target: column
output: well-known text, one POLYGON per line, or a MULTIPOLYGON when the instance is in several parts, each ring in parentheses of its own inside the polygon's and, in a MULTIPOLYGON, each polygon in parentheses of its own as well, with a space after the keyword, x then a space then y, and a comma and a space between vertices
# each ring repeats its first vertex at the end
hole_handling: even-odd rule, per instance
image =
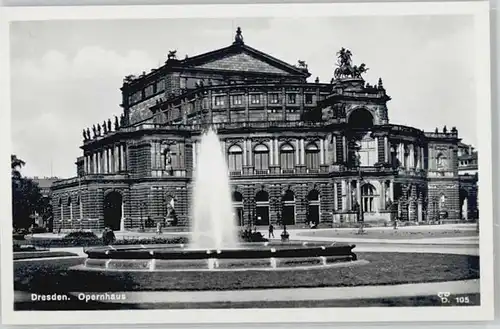
POLYGON ((424 160, 425 158, 424 153, 425 151, 424 147, 422 147, 420 148, 421 152, 420 150, 421 164, 421 169, 425 169, 425 160, 424 160))
POLYGON ((109 148, 106 148, 104 151, 104 161, 105 161, 104 165, 104 169, 107 175, 108 173, 109 175, 109 148))
POLYGON ((333 146, 333 155, 332 157, 334 165, 336 162, 337 164, 337 136, 335 135, 332 136, 333 146))
POLYGON ((111 149, 109 148, 106 149, 107 166, 107 173, 111 173, 111 149))
POLYGON ((348 191, 347 187, 346 182, 347 181, 343 180, 341 182, 341 191, 343 199, 343 209, 341 210, 345 211, 349 208, 347 206, 348 196, 348 191))
POLYGON ((300 159, 300 150, 299 139, 296 139, 295 142, 295 161, 296 165, 300 165, 301 164, 300 159))
POLYGON ((342 162, 346 162, 347 160, 347 150, 346 137, 344 136, 342 136, 342 143, 343 147, 342 162))
POLYGON ((122 198, 121 209, 121 216, 120 227, 120 231, 125 231, 125 212, 124 201, 122 198))
POLYGON ((96 156, 97 154, 96 165, 97 163, 96 169, 96 173, 100 174, 101 172, 102 165, 101 164, 101 151, 99 151, 101 150, 97 151, 96 156))
POLYGON ((248 159, 248 164, 249 166, 253 166, 253 157, 252 146, 252 142, 249 138, 247 141, 248 159))
POLYGON ((375 137, 375 146, 376 162, 374 163, 378 163, 381 162, 379 158, 379 137, 375 137))
POLYGON ((387 135, 386 137, 385 135, 384 140, 384 158, 386 163, 389 163, 390 161, 390 148, 387 135))
POLYGON ((324 146, 325 144, 323 139, 321 139, 320 142, 320 165, 324 165, 325 161, 325 153, 324 146))
POLYGON ((222 151, 225 158, 226 158, 227 154, 226 149, 226 143, 223 139, 221 142, 222 151))
POLYGON ((389 198, 392 202, 396 201, 394 199, 394 184, 393 180, 390 180, 389 191, 389 198))
POLYGON ((193 141, 192 146, 192 159, 193 163, 192 167, 193 169, 196 168, 197 154, 197 145, 196 141, 193 141))
POLYGON ((87 156, 84 156, 84 163, 83 170, 84 174, 88 172, 88 171, 87 164, 88 166, 87 160, 87 156))
POLYGON ((304 140, 302 137, 300 140, 300 161, 301 165, 305 165, 305 153, 304 140))
POLYGON ((268 143, 269 149, 269 160, 270 166, 273 166, 274 164, 274 143, 272 139, 270 139, 268 143))
POLYGON ((120 145, 120 169, 123 171, 127 170, 126 169, 126 162, 125 154, 126 150, 125 149, 125 145, 121 144, 123 145, 120 145))
POLYGON ((385 181, 380 181, 381 188, 380 191, 380 198, 379 202, 380 208, 379 206, 379 211, 381 210, 385 210, 386 207, 385 202, 385 193, 386 195, 385 189, 386 191, 385 181))
POLYGON ((115 145, 115 172, 119 172, 120 163, 119 160, 120 160, 119 153, 120 152, 119 147, 118 145, 115 145))
POLYGON ((336 212, 338 209, 338 189, 337 182, 334 182, 333 185, 333 195, 334 193, 333 203, 334 207, 333 208, 333 212, 336 212))
POLYGON ((346 210, 350 210, 352 207, 352 200, 351 196, 352 196, 351 186, 351 182, 350 180, 346 180, 346 210))
POLYGON ((414 153, 414 148, 413 144, 410 144, 409 147, 409 165, 411 169, 414 169, 415 167, 414 158, 415 160, 414 153))
POLYGON ((92 155, 91 153, 92 166, 92 170, 90 171, 94 174, 97 173, 96 166, 96 156, 94 152, 92 155))
POLYGON ((274 164, 277 165, 275 166, 279 165, 279 153, 278 140, 276 137, 274 140, 275 147, 274 148, 275 154, 274 152, 275 158, 274 164))
POLYGON ((361 193, 361 182, 362 181, 358 180, 356 182, 356 194, 357 192, 356 198, 357 202, 360 207, 362 206, 361 193))
POLYGON ((243 163, 243 166, 247 166, 247 141, 248 140, 244 139, 243 144, 243 155, 242 159, 243 163))

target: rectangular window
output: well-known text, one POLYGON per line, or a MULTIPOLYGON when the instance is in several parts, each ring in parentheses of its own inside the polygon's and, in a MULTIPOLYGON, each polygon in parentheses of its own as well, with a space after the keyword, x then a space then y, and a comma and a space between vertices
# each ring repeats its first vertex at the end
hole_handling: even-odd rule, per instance
POLYGON ((311 94, 305 94, 305 103, 308 104, 312 104, 313 102, 313 95, 311 94))
POLYGON ((261 95, 259 94, 251 94, 250 97, 250 103, 253 104, 260 104, 261 95))
POLYGON ((224 96, 215 96, 214 98, 214 102, 215 106, 224 106, 225 102, 224 101, 224 96))
POLYGON ((232 105, 242 105, 243 103, 243 96, 241 95, 235 95, 233 96, 232 97, 232 105))
POLYGON ((145 88, 145 96, 146 98, 152 96, 154 93, 154 85, 150 85, 145 88))
POLYGON ((288 94, 288 103, 291 104, 296 104, 296 94, 288 94))
POLYGON ((272 104, 279 104, 280 102, 279 94, 277 93, 270 93, 269 96, 269 103, 272 104))
POLYGON ((203 98, 202 104, 202 108, 204 109, 208 109, 209 107, 209 99, 205 97, 206 98, 203 98))
POLYGON ((129 103, 132 104, 136 103, 140 101, 141 101, 142 97, 142 91, 140 91, 133 93, 129 98, 129 103))
POLYGON ((156 92, 159 92, 165 90, 165 81, 164 79, 160 79, 162 80, 157 81, 156 86, 156 92))

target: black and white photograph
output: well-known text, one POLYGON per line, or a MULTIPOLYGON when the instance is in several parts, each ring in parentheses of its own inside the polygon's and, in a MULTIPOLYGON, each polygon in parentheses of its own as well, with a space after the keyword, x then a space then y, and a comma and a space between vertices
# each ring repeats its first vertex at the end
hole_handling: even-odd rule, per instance
POLYGON ((488 2, 461 3, 295 4, 156 6, 111 8, 85 7, 5 10, 2 73, 2 150, 11 161, 10 179, 5 162, 1 196, 10 206, 2 209, 2 321, 12 324, 201 323, 487 320, 493 318, 493 278, 490 65, 488 2))

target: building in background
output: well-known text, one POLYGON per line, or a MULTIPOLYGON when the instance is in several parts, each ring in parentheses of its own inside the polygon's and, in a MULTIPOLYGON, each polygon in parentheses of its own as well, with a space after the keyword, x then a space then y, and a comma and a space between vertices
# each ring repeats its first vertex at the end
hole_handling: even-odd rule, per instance
POLYGON ((390 99, 380 78, 376 84, 367 83, 361 76, 367 69, 364 64, 354 65, 350 51, 342 48, 337 54, 337 68, 329 82, 308 81, 311 75, 304 60, 291 65, 247 45, 239 28, 233 43, 227 47, 179 60, 173 50, 164 65, 139 76, 126 76, 121 88, 123 113, 83 131, 83 154, 77 161, 77 177, 56 182, 52 185, 55 227, 63 229, 85 228, 98 230, 108 226, 116 230, 131 230, 154 226, 159 222, 182 226, 189 225, 189 196, 201 133, 210 125, 216 128, 227 158, 232 187, 236 219, 240 225, 267 225, 271 223, 330 226, 345 222, 385 222, 395 219, 419 222, 431 220, 456 221, 473 218, 477 213, 473 182, 461 174, 461 141, 456 127, 428 132, 409 126, 390 124, 387 104, 390 99), (464 200, 467 200, 467 217, 462 212, 464 200))
MULTIPOLYGON (((35 176, 31 179, 39 186, 42 197, 42 203, 50 206, 52 202, 52 193, 51 188, 53 183, 61 179, 62 178, 56 177, 41 177, 35 176)), ((48 211, 45 215, 36 213, 34 215, 34 223, 39 227, 43 227, 52 230, 53 222, 53 215, 48 211)))
POLYGON ((478 154, 472 145, 467 145, 463 143, 459 143, 458 148, 458 165, 460 189, 461 218, 466 220, 477 219, 479 215, 478 212, 478 154))

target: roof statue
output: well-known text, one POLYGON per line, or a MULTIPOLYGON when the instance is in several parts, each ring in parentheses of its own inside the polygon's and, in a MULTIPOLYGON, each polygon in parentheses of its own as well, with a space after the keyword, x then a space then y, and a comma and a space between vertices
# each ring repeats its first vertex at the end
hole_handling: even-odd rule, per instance
POLYGON ((177 54, 176 56, 177 50, 171 50, 170 52, 169 50, 168 57, 167 55, 168 60, 176 60, 177 58, 177 54))
POLYGON ((298 67, 302 69, 307 70, 308 68, 308 67, 307 63, 303 60, 298 60, 298 67))
POLYGON ((244 41, 241 28, 239 26, 236 31, 235 40, 234 39, 234 44, 244 44, 244 41))
POLYGON ((358 78, 358 79, 362 78, 362 74, 369 70, 364 62, 358 66, 356 65, 352 65, 352 54, 350 50, 345 48, 341 48, 341 50, 337 52, 337 61, 336 65, 339 66, 335 69, 334 74, 335 79, 350 78, 358 78))

